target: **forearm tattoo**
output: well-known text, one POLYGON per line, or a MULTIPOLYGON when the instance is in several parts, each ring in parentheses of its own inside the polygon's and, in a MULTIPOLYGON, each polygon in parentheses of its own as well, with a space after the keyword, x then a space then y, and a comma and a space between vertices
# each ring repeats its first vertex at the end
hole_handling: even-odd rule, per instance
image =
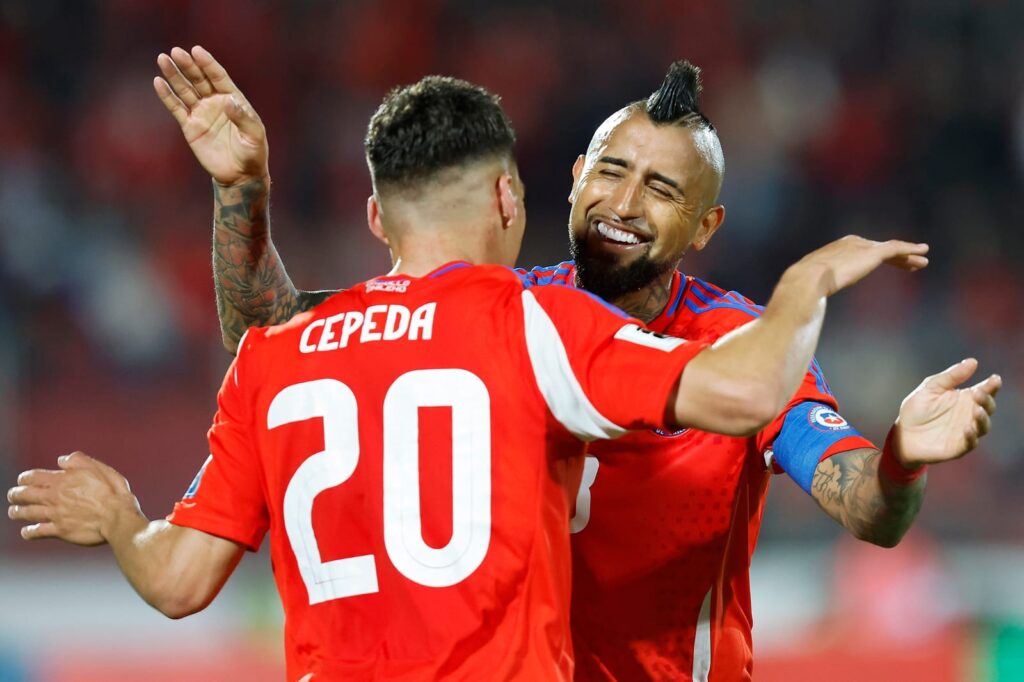
POLYGON ((858 538, 886 546, 895 545, 911 525, 922 504, 925 485, 925 477, 905 486, 897 485, 878 473, 880 454, 878 450, 860 449, 833 455, 819 464, 812 480, 812 494, 822 508, 858 538))
POLYGON ((251 326, 263 326, 283 323, 296 314, 320 303, 334 292, 300 292, 293 285, 270 237, 269 204, 269 179, 253 179, 238 186, 224 187, 214 183, 214 235, 213 262, 217 307, 225 346, 232 350, 244 332, 251 326))

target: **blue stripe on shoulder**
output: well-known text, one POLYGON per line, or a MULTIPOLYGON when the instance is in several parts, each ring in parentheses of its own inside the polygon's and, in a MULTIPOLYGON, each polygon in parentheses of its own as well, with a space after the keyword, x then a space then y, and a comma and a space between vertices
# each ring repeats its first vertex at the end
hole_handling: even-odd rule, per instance
POLYGON ((730 296, 732 292, 722 295, 710 291, 706 283, 694 277, 691 291, 707 307, 702 307, 698 305, 692 306, 687 302, 689 308, 695 312, 700 313, 719 308, 730 308, 744 312, 754 317, 760 317, 760 311, 754 306, 738 298, 738 293, 735 298, 730 296))

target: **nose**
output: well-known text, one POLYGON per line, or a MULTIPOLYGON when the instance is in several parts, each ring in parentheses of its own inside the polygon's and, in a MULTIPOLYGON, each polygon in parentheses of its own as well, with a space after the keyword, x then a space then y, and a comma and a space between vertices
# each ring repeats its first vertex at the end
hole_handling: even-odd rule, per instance
POLYGON ((639 180, 629 179, 616 185, 614 192, 610 199, 610 206, 620 218, 625 220, 642 217, 643 213, 642 198, 643 185, 639 180))

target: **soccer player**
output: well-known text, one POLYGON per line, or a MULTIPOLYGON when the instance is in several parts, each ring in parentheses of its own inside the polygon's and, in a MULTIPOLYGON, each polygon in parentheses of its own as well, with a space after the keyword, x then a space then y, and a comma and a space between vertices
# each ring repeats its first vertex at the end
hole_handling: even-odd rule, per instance
MULTIPOLYGON (((619 436, 629 429, 699 428, 733 434, 753 433, 770 422, 799 384, 818 337, 826 298, 887 261, 911 270, 924 266, 926 245, 846 239, 814 252, 786 271, 763 317, 712 345, 656 335, 592 295, 569 287, 538 287, 513 269, 525 223, 523 189, 512 155, 514 134, 495 97, 461 80, 432 77, 390 93, 371 120, 365 144, 374 187, 368 210, 371 230, 392 249, 394 270, 339 294, 281 326, 249 329, 223 382, 209 439, 211 454, 168 520, 148 520, 121 474, 80 452, 59 458, 60 470, 25 472, 8 494, 10 517, 26 522, 25 539, 54 537, 78 544, 110 543, 121 570, 144 599, 170 617, 183 617, 208 605, 247 550, 257 550, 267 532, 284 611, 289 680, 391 679, 535 680, 570 679, 574 669, 569 623, 569 512, 583 463, 584 441, 619 436)), ((209 54, 196 48, 211 86, 224 94, 215 117, 177 83, 157 87, 191 139, 231 137, 256 124, 251 108, 209 54)))
MULTIPOLYGON (((754 436, 729 438, 694 429, 649 431, 591 445, 573 519, 573 631, 577 643, 578 679, 650 679, 747 680, 752 676, 751 614, 748 573, 771 473, 787 472, 827 513, 858 538, 884 546, 895 546, 916 517, 923 499, 926 464, 956 459, 970 451, 987 431, 1001 379, 994 375, 971 387, 958 389, 976 370, 977 362, 970 358, 926 380, 901 404, 898 418, 880 450, 839 416, 837 403, 817 363, 812 363, 802 384, 781 415, 754 436)), ((763 309, 741 295, 676 270, 688 248, 703 249, 723 223, 725 208, 716 202, 724 174, 724 157, 713 125, 699 110, 699 69, 686 62, 677 62, 654 94, 615 113, 597 130, 586 153, 574 164, 569 227, 572 260, 527 273, 536 285, 561 284, 595 292, 660 332, 711 343, 760 315, 763 309)), ((247 147, 221 148, 222 169, 208 167, 215 180, 215 272, 223 339, 229 350, 248 325, 281 321, 311 306, 332 292, 303 292, 293 286, 270 240, 265 130, 255 124, 246 130, 247 147)), ((167 78, 194 78, 204 57, 177 50, 161 64, 167 78)), ((194 152, 214 158, 212 147, 202 150, 190 139, 194 152)), ((212 95, 199 81, 199 98, 212 95)))

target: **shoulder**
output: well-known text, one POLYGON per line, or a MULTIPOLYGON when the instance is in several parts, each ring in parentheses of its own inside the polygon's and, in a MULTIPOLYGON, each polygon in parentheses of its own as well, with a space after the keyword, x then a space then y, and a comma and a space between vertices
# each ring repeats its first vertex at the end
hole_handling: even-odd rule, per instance
POLYGON ((561 317, 597 312, 602 315, 610 315, 625 321, 639 322, 613 304, 594 294, 576 287, 563 284, 552 283, 536 287, 528 287, 530 297, 535 300, 543 307, 550 310, 552 314, 561 317))
POLYGON ((514 270, 532 286, 544 286, 552 284, 558 284, 574 286, 575 274, 575 264, 572 260, 549 266, 536 266, 530 269, 518 268, 514 270))
POLYGON ((736 291, 728 291, 709 282, 693 276, 688 276, 682 302, 683 312, 692 317, 692 324, 698 329, 708 329, 723 334, 760 316, 764 308, 736 291))

